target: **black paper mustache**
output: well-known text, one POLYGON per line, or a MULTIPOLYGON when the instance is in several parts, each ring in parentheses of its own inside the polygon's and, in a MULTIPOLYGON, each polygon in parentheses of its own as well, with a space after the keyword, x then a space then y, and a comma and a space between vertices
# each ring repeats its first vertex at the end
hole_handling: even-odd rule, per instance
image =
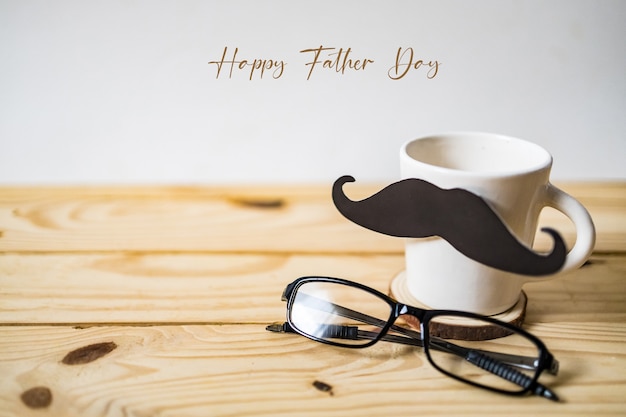
POLYGON ((558 232, 550 228, 540 229, 552 236, 554 243, 552 251, 545 255, 535 253, 517 240, 500 218, 483 199, 468 191, 458 188, 446 190, 420 179, 406 179, 392 184, 371 196, 360 201, 352 201, 342 192, 344 183, 356 181, 352 176, 342 176, 334 182, 332 196, 335 205, 342 215, 353 222, 368 229, 392 236, 416 238, 439 236, 447 241, 462 254, 480 263, 502 270, 518 274, 537 276, 555 273, 564 265, 566 254, 565 243, 558 232))

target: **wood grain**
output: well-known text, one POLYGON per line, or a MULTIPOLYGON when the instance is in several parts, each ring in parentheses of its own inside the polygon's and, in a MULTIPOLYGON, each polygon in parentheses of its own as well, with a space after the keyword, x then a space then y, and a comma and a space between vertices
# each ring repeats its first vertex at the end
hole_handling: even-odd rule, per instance
MULTIPOLYGON (((339 214, 331 200, 329 187, 283 187, 264 188, 237 187, 227 188, 180 187, 108 188, 0 188, 0 251, 186 251, 284 252, 313 253, 325 252, 344 253, 402 253, 403 240, 371 232, 348 221, 339 214)), ((561 187, 580 200, 591 213, 598 231, 596 252, 626 251, 626 227, 623 219, 626 212, 626 183, 602 184, 566 184, 561 187)), ((560 231, 570 246, 575 242, 575 230, 567 218, 552 209, 545 209, 539 227, 548 225, 560 231)), ((345 190, 351 198, 358 199, 372 194, 383 186, 351 185, 345 190)), ((536 248, 548 249, 552 242, 544 233, 538 233, 536 248)))
POLYGON ((358 280, 385 289, 393 273, 403 268, 403 259, 400 255, 386 256, 375 255, 349 256, 324 255, 192 254, 109 253, 105 254, 11 254, 0 255, 0 322, 5 323, 208 323, 243 323, 279 320, 285 316, 284 305, 280 299, 284 287, 296 278, 306 275, 329 275, 358 280))
MULTIPOLYGON (((43 324, 138 323, 263 323, 283 319, 285 312, 280 297, 286 285, 297 277, 308 275, 336 276, 361 282, 388 293, 391 281, 403 267, 402 255, 298 255, 180 254, 154 254, 117 253, 113 254, 0 254, 0 323, 11 324, 39 323, 43 324)), ((626 320, 626 255, 594 255, 588 265, 565 276, 526 284, 524 288, 528 296, 527 320, 596 320, 598 315, 615 320, 626 320)))
POLYGON ((364 350, 350 350, 321 345, 298 336, 268 333, 261 325, 117 327, 78 329, 66 327, 2 327, 0 341, 2 380, 0 384, 0 407, 6 415, 39 415, 19 402, 20 393, 34 386, 49 386, 54 398, 47 411, 53 415, 77 416, 98 415, 208 415, 231 416, 325 415, 341 416, 406 414, 410 412, 422 415, 477 415, 505 413, 515 415, 583 415, 603 409, 605 415, 618 414, 624 410, 626 399, 621 395, 626 388, 623 367, 614 365, 626 363, 626 352, 619 340, 626 338, 626 325, 599 328, 596 323, 578 323, 566 328, 557 322, 534 329, 552 349, 562 363, 559 377, 544 378, 564 399, 565 403, 555 404, 534 396, 517 400, 475 389, 439 374, 418 349, 383 343, 364 350), (115 342, 119 348, 105 356, 85 365, 67 366, 60 361, 68 352, 82 346, 101 342, 115 342), (322 381, 332 387, 333 395, 315 388, 313 381, 322 381), (592 399, 596 396, 602 396, 601 405, 592 399), (576 345, 564 340, 576 339, 576 345))
MULTIPOLYGON (((279 298, 286 284, 301 275, 331 275, 355 280, 384 291, 403 266, 402 241, 356 227, 336 213, 326 186, 216 187, 1 187, 0 195, 0 416, 266 416, 507 415, 622 416, 626 409, 626 183, 600 184, 561 184, 562 188, 579 199, 590 211, 598 229, 598 245, 589 263, 575 272, 546 281, 526 283, 524 289, 529 299, 525 327, 541 338, 562 363, 557 377, 541 376, 566 402, 557 404, 535 397, 517 399, 480 390, 457 382, 435 371, 418 349, 385 343, 363 350, 351 350, 322 345, 296 335, 265 332, 267 323, 284 320, 286 306, 279 298)), ((559 214, 546 209, 542 222, 561 230, 570 244, 574 238, 573 227, 559 214)), ((345 190, 354 199, 370 195, 380 187, 351 185, 345 190)), ((549 243, 538 239, 537 248, 549 243)))

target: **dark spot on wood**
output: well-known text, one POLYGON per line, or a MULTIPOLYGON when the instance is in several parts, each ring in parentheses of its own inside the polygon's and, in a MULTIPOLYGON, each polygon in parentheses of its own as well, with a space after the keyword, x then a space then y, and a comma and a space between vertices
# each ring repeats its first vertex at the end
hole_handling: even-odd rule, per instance
POLYGON ((581 268, 584 267, 590 266, 594 264, 594 261, 590 260, 586 260, 588 261, 585 261, 581 267, 581 268))
POLYGON ((4 233, 1 229, 0 231, 0 238, 2 238, 4 234, 4 233))
POLYGON ((103 343, 93 344, 75 350, 70 352, 63 358, 62 363, 69 365, 85 364, 96 360, 106 355, 118 347, 114 342, 105 342, 103 343))
POLYGON ((329 395, 333 396, 332 386, 324 382, 317 380, 315 380, 312 385, 317 389, 320 391, 329 393, 329 395))
POLYGON ((52 394, 49 388, 41 386, 31 388, 25 391, 21 395, 21 400, 27 407, 35 409, 44 408, 48 407, 52 401, 52 394))
POLYGON ((232 199, 231 201, 236 204, 243 206, 252 208, 269 209, 274 209, 281 208, 286 205, 285 201, 279 198, 257 199, 249 199, 242 198, 238 199, 232 199))

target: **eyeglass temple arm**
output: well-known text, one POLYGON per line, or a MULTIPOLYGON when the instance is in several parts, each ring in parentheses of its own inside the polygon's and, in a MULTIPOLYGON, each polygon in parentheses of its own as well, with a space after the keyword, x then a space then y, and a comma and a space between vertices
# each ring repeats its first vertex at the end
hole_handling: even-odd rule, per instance
MULTIPOLYGON (((317 297, 302 293, 298 296, 306 300, 307 304, 313 306, 321 311, 333 312, 347 318, 356 320, 382 328, 387 324, 387 322, 365 314, 347 308, 317 297)), ((511 365, 527 369, 537 369, 536 358, 474 349, 477 352, 488 355, 494 359, 505 363, 511 365)), ((407 338, 386 334, 380 340, 410 345, 419 346, 423 347, 421 333, 413 330, 398 326, 394 324, 389 329, 407 336, 407 338), (409 338, 419 340, 419 343, 411 342, 409 338)), ((441 343, 432 344, 440 350, 444 350, 450 353, 454 353, 450 348, 458 346, 438 338, 431 338, 431 340, 439 340, 441 343), (449 346, 446 350, 445 346, 449 346)), ((551 374, 556 375, 558 368, 558 362, 554 358, 547 370, 551 374)), ((287 295, 291 293, 289 285, 283 294, 283 300, 287 300, 287 295)), ((377 337, 374 332, 370 337, 361 336, 366 339, 373 337, 377 337)))
MULTIPOLYGON (((337 325, 325 325, 323 331, 318 336, 324 338, 335 338, 353 340, 373 340, 378 337, 379 333, 369 331, 359 330, 357 326, 337 325)), ((516 356, 513 358, 525 363, 511 363, 512 355, 495 352, 491 352, 475 349, 471 349, 475 352, 485 355, 487 355, 495 360, 524 369, 536 369, 533 365, 534 359, 530 358, 516 356)), ((469 350, 437 338, 432 338, 431 348, 464 357, 469 350)), ((421 338, 385 334, 379 340, 406 345, 424 347, 421 338)), ((280 322, 267 325, 265 330, 280 333, 297 333, 287 322, 281 323, 280 322)), ((419 333, 408 330, 409 332, 414 333, 419 337, 419 333)), ((399 328, 404 331, 408 329, 399 328)))
MULTIPOLYGON (((375 332, 360 330, 355 326, 333 325, 326 325, 320 337, 327 338, 336 338, 358 340, 366 339, 373 340, 377 338, 379 334, 375 332)), ((407 345, 424 347, 421 339, 409 337, 385 334, 380 340, 407 345)), ((282 323, 278 322, 266 326, 266 330, 268 331, 280 333, 297 333, 287 322, 282 323)))
MULTIPOLYGON (((480 351, 459 346, 438 339, 430 342, 437 346, 443 343, 445 349, 461 357, 470 363, 484 370, 515 384, 523 388, 533 386, 533 379, 494 357, 491 352, 486 354, 480 351)), ((533 394, 555 401, 559 401, 558 396, 552 391, 540 383, 535 382, 533 391, 533 394)))
MULTIPOLYGON (((513 366, 517 368, 532 370, 536 370, 538 366, 537 358, 490 351, 473 348, 471 349, 465 348, 440 338, 436 337, 430 337, 431 342, 430 347, 441 351, 455 354, 458 356, 464 357, 465 353, 470 350, 477 353, 485 355, 506 365, 513 366), (458 350, 463 348, 463 351, 458 350)), ((547 367, 546 371, 553 375, 557 375, 559 364, 557 360, 553 358, 551 364, 547 367)))
MULTIPOLYGON (((513 383, 521 387, 525 387, 532 384, 532 379, 503 362, 494 357, 493 352, 486 354, 479 350, 463 348, 459 346, 436 339, 433 343, 432 347, 462 357, 469 362, 476 366, 513 383)), ((377 337, 377 333, 373 332, 358 330, 357 326, 329 325, 327 324, 321 337, 351 339, 368 339, 372 340, 377 337)), ((423 346, 422 341, 417 339, 402 336, 386 335, 380 339, 386 341, 418 346, 423 346)), ((554 401, 559 401, 558 396, 552 391, 540 383, 536 383, 533 392, 536 395, 542 396, 554 401)), ((266 330, 274 332, 296 333, 294 329, 290 326, 288 322, 281 323, 274 323, 266 327, 266 330)))

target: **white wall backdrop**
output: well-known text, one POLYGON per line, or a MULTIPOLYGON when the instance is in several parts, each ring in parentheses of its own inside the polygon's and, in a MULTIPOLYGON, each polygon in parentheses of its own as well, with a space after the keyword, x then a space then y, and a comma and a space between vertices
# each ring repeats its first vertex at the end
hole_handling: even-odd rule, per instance
POLYGON ((553 178, 560 180, 595 179, 626 179, 626 2, 618 0, 370 1, 176 1, 0 0, 0 184, 217 183, 327 182, 347 173, 362 181, 386 181, 398 178, 398 149, 404 141, 423 134, 455 130, 480 130, 514 135, 541 144, 554 155, 553 178), (275 60, 284 62, 283 72, 253 72, 226 63, 217 71, 225 47, 227 61, 275 60), (399 48, 414 50, 413 63, 423 59, 425 64, 395 81, 389 75, 399 48), (363 69, 323 68, 323 60, 336 58, 340 48, 354 60, 371 59, 363 69), (314 54, 300 50, 326 47, 307 80, 314 54), (436 75, 427 64, 440 63, 436 75))

